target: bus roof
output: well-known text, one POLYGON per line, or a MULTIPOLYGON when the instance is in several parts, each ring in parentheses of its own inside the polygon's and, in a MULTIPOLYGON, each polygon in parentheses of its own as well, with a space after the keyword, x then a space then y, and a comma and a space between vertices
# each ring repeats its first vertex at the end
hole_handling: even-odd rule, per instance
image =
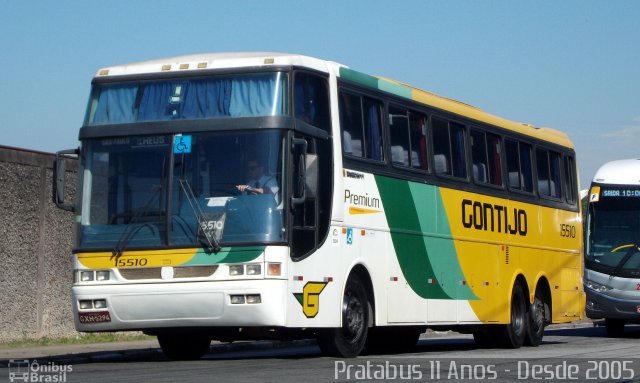
POLYGON ((205 69, 219 69, 245 67, 278 66, 303 66, 323 72, 334 72, 339 77, 362 85, 394 94, 420 103, 425 104, 481 122, 501 127, 516 132, 567 147, 574 148, 573 144, 565 133, 551 128, 537 128, 530 124, 515 122, 487 113, 476 107, 404 84, 400 82, 382 77, 376 77, 352 70, 341 64, 302 55, 272 52, 231 52, 227 53, 214 53, 187 55, 102 68, 96 73, 97 78, 105 77, 170 72, 195 71, 205 69))
POLYGON ((612 161, 604 164, 598 169, 593 179, 593 182, 598 183, 636 185, 640 185, 640 158, 635 159, 627 159, 612 161))
POLYGON ((189 70, 195 71, 205 69, 223 69, 227 68, 294 65, 307 67, 328 73, 330 66, 341 66, 338 64, 314 58, 308 56, 273 52, 229 52, 227 53, 210 53, 171 57, 102 68, 97 72, 96 77, 144 74, 167 72, 177 72, 189 70))

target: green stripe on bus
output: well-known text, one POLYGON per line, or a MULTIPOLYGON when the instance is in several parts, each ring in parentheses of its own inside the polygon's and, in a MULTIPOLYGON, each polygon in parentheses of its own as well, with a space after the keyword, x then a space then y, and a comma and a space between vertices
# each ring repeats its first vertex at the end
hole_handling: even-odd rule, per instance
POLYGON ((376 181, 382 200, 392 239, 399 263, 405 277, 411 288, 420 296, 424 298, 447 299, 478 299, 468 285, 461 284, 465 279, 457 257, 445 209, 437 187, 380 176, 375 176, 376 181))
POLYGON ((383 203, 386 207, 384 211, 390 228, 391 236, 397 258, 405 279, 416 293, 423 298, 448 299, 453 298, 446 294, 438 283, 429 283, 429 279, 437 279, 429 261, 429 256, 410 188, 408 182, 380 176, 376 176, 375 178, 383 203))
POLYGON ((437 278, 440 284, 448 295, 458 299, 474 300, 478 298, 467 284, 461 283, 466 280, 462 271, 453 240, 448 217, 439 189, 431 185, 409 182, 409 186, 423 233, 437 233, 437 235, 425 235, 426 247, 429 251, 430 256, 429 260, 437 278))
POLYGON ((400 85, 392 83, 382 79, 379 79, 379 89, 396 95, 404 98, 411 99, 412 97, 412 93, 411 89, 409 89, 400 85))
POLYGON ((198 250, 195 256, 188 262, 184 265, 205 265, 225 263, 240 263, 252 261, 260 256, 265 251, 265 246, 257 246, 255 247, 241 247, 237 248, 231 247, 224 247, 217 253, 208 253, 202 249, 198 250))
POLYGON ((347 68, 341 67, 340 70, 340 78, 357 83, 371 88, 378 89, 378 79, 372 76, 356 71, 347 68))

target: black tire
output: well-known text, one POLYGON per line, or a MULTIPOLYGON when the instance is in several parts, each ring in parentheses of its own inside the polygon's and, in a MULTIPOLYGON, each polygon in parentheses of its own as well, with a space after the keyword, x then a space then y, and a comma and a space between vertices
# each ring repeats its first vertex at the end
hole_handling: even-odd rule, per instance
POLYGON ((424 328, 414 327, 377 327, 369 329, 365 346, 367 352, 376 353, 401 352, 412 350, 416 345, 420 336, 420 334, 424 332, 424 328))
POLYGON ((525 339, 525 345, 536 347, 541 344, 546 323, 546 318, 545 303, 537 291, 533 303, 529 308, 527 335, 525 339))
POLYGON ((519 348, 523 345, 527 335, 528 321, 528 306, 522 286, 517 282, 513 287, 511 299, 511 319, 509 324, 504 325, 500 325, 497 327, 498 335, 503 347, 508 348, 519 348))
POLYGON ((166 357, 172 360, 182 361, 187 360, 195 360, 199 359, 209 351, 211 340, 207 337, 201 335, 191 334, 164 334, 156 336, 161 348, 166 357))
POLYGON ((358 356, 364 348, 368 333, 369 313, 367 294, 364 287, 359 278, 355 277, 351 277, 348 281, 345 288, 342 305, 342 327, 338 328, 319 329, 317 333, 317 339, 319 347, 325 355, 336 357, 351 358, 358 356))
POLYGON ((605 321, 605 326, 608 337, 621 337, 624 335, 624 331, 625 321, 621 319, 607 318, 605 321))

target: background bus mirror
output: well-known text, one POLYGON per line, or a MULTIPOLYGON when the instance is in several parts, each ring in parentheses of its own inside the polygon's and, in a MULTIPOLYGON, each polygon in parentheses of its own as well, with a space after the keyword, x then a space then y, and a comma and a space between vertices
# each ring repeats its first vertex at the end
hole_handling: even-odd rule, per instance
POLYGON ((293 168, 294 172, 293 177, 293 183, 292 204, 295 205, 303 204, 306 199, 306 162, 307 140, 294 138, 292 150, 293 152, 293 168))
POLYGON ((65 203, 66 167, 66 163, 65 158, 77 158, 78 153, 78 149, 73 149, 69 150, 57 151, 54 166, 54 201, 57 207, 64 210, 73 212, 75 210, 73 205, 65 203))

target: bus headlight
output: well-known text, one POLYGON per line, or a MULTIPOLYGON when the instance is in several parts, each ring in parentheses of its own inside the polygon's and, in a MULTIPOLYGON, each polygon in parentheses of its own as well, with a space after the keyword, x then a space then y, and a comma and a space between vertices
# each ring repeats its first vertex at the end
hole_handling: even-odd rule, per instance
POLYGON ((244 265, 230 265, 229 268, 229 275, 232 276, 237 276, 244 275, 244 265))
POLYGON ((86 282, 93 281, 94 279, 94 271, 81 271, 80 274, 80 281, 82 282, 86 282))
POLYGON ((110 271, 106 270, 99 270, 101 271, 96 271, 96 281, 105 281, 110 279, 110 271))
POLYGON ((246 274, 249 275, 260 275, 261 273, 261 264, 250 264, 246 266, 246 274))

